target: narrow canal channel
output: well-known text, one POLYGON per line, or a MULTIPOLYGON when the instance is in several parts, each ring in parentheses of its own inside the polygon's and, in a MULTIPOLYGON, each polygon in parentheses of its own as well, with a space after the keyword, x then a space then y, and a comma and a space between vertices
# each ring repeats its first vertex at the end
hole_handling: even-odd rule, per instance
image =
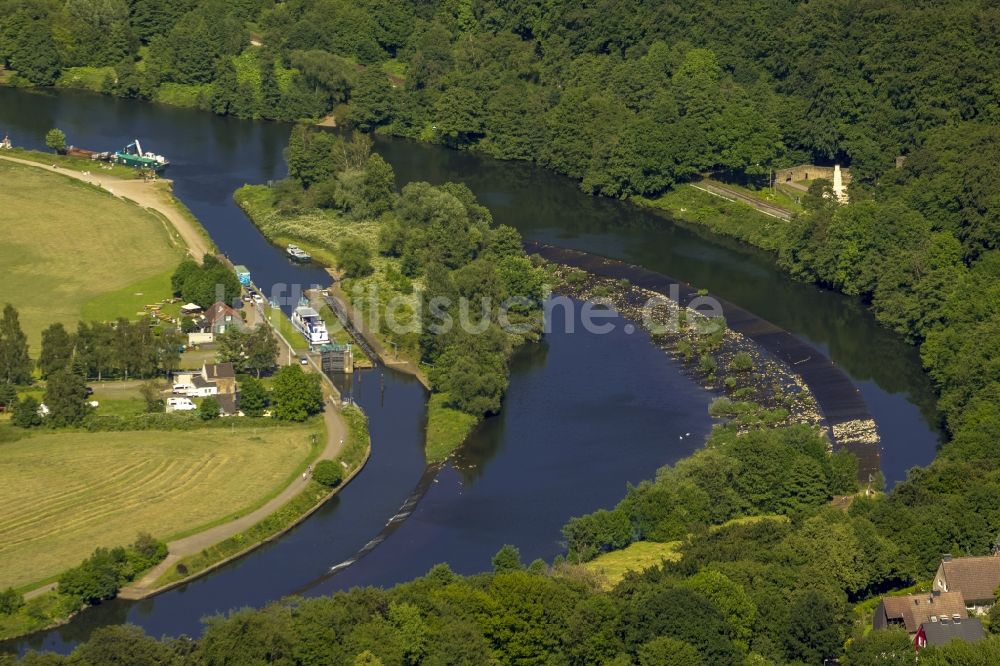
MULTIPOLYGON (((368 466, 337 498, 283 538, 202 579, 137 604, 115 601, 82 614, 68 625, 11 643, 6 648, 68 651, 96 627, 121 621, 138 624, 154 635, 199 634, 201 617, 245 605, 260 605, 293 592, 319 594, 354 585, 389 585, 421 574, 443 560, 462 573, 488 569, 490 556, 505 543, 517 544, 526 559, 551 558, 561 550, 559 528, 570 517, 612 504, 623 495, 625 484, 652 476, 658 466, 678 460, 700 445, 709 426, 706 410, 710 398, 639 334, 627 335, 620 325, 612 335, 562 334, 556 325, 546 341, 517 355, 503 415, 487 420, 453 462, 427 480, 422 452, 425 391, 418 381, 391 371, 369 371, 354 380, 354 395, 370 418, 374 454, 368 466), (364 558, 330 573, 368 544, 404 507, 413 513, 364 558)), ((785 279, 763 256, 621 203, 584 196, 573 182, 529 165, 500 162, 405 141, 379 139, 376 147, 395 167, 400 184, 414 180, 467 182, 500 222, 518 227, 526 238, 621 258, 702 286, 782 327, 826 352, 858 384, 879 425, 883 441, 882 465, 890 482, 933 457, 939 436, 932 426, 933 396, 912 349, 877 326, 863 308, 849 299, 785 279)), ((248 265, 262 289, 281 284, 325 284, 329 278, 316 267, 293 265, 258 233, 232 201, 232 192, 245 183, 267 182, 285 175, 281 155, 289 130, 286 125, 221 118, 205 113, 75 92, 39 93, 0 88, 0 133, 9 133, 16 145, 42 149, 45 131, 60 126, 75 145, 102 150, 120 147, 135 138, 170 159, 175 193, 205 225, 217 245, 235 261, 248 265)))

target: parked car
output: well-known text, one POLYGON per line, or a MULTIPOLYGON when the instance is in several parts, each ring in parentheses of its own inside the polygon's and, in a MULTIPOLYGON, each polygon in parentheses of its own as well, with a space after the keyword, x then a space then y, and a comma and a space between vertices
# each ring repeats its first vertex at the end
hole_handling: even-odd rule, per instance
POLYGON ((300 364, 303 365, 308 365, 309 361, 308 357, 304 356, 300 358, 300 364))
POLYGON ((259 293, 254 292, 256 293, 253 294, 253 299, 255 303, 260 304, 264 303, 264 301, 263 296, 259 293))
POLYGON ((186 394, 191 387, 185 384, 174 384, 172 388, 173 393, 178 394, 186 394))

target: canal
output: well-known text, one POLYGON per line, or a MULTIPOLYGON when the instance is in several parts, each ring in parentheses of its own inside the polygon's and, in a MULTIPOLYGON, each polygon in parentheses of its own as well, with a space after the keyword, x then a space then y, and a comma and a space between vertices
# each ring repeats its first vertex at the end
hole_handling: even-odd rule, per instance
MULTIPOLYGON (((416 380, 389 370, 366 371, 354 380, 354 396, 369 416, 374 453, 366 469, 333 500, 288 535, 199 580, 142 602, 113 601, 82 614, 68 625, 11 643, 7 648, 68 651, 98 626, 131 621, 154 635, 199 634, 201 617, 245 605, 259 606, 289 593, 319 594, 356 585, 390 585, 419 575, 445 560, 459 573, 489 569, 491 555, 507 542, 520 547, 524 559, 552 558, 561 551, 559 527, 569 518, 617 502, 627 483, 651 477, 657 467, 683 458, 700 445, 710 427, 706 412, 710 398, 638 332, 629 336, 620 325, 611 335, 567 334, 558 321, 543 343, 521 350, 513 363, 510 389, 502 414, 485 422, 451 463, 428 472, 422 454, 426 391, 416 380)), ((466 182, 498 221, 519 228, 525 238, 601 254, 647 267, 702 287, 774 323, 825 352, 858 385, 878 424, 883 443, 882 466, 890 484, 904 477, 906 468, 930 462, 937 447, 933 394, 914 350, 880 327, 857 301, 789 280, 763 254, 616 201, 588 197, 571 181, 528 164, 504 162, 407 141, 379 138, 375 146, 395 168, 399 184, 415 180, 466 182)), ((9 133, 15 145, 42 149, 45 131, 59 126, 74 145, 97 150, 116 149, 138 137, 147 149, 167 155, 176 195, 193 211, 225 254, 250 268, 258 285, 268 292, 275 286, 325 284, 328 276, 316 267, 295 265, 262 237, 232 201, 232 192, 245 183, 260 183, 284 177, 282 154, 289 130, 287 125, 222 118, 207 113, 75 92, 33 92, 0 88, 0 134, 9 133)))

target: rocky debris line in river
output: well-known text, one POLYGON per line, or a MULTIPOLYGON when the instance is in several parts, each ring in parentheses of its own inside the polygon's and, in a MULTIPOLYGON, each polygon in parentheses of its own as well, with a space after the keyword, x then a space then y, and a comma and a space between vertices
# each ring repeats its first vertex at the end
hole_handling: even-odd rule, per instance
POLYGON ((770 425, 801 423, 822 426, 824 421, 814 397, 802 378, 788 365, 777 360, 745 336, 727 328, 722 318, 709 317, 659 293, 632 285, 628 281, 601 277, 577 268, 549 262, 547 266, 555 291, 578 299, 607 304, 622 316, 647 332, 655 346, 682 362, 683 371, 707 389, 724 395, 711 406, 713 416, 734 420, 742 429, 764 422, 770 425))
POLYGON ((872 419, 865 420, 855 420, 832 425, 833 432, 838 442, 845 444, 852 443, 878 445, 880 440, 875 421, 872 419))

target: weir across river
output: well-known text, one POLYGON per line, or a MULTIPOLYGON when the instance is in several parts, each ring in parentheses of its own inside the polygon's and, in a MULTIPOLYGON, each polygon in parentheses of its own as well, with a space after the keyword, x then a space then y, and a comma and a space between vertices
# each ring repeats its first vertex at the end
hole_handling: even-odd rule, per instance
MULTIPOLYGON (((815 398, 832 441, 834 451, 847 450, 857 457, 859 465, 859 480, 866 484, 880 473, 880 441, 873 418, 860 391, 847 374, 818 350, 794 335, 742 308, 715 296, 721 306, 728 328, 748 338, 773 357, 789 366, 807 385, 815 398)), ((524 247, 528 253, 538 255, 550 261, 582 269, 600 276, 616 279, 627 279, 631 284, 667 296, 671 296, 671 288, 677 293, 680 305, 686 306, 699 296, 698 289, 689 284, 641 267, 579 251, 535 242, 527 242, 524 247)))

